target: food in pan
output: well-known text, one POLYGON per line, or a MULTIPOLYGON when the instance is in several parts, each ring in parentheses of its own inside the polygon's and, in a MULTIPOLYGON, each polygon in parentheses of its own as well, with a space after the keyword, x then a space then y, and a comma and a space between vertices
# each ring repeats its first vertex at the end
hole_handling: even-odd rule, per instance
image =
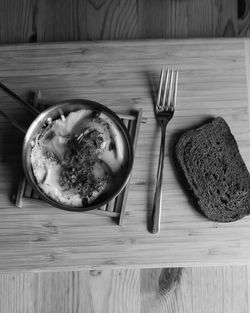
POLYGON ((104 113, 87 109, 83 109, 69 113, 67 117, 62 116, 54 121, 50 121, 38 135, 31 152, 31 162, 34 176, 39 187, 46 195, 60 203, 77 207, 87 206, 99 197, 111 193, 122 178, 125 171, 128 157, 124 142, 118 128, 110 118, 109 116, 104 113))

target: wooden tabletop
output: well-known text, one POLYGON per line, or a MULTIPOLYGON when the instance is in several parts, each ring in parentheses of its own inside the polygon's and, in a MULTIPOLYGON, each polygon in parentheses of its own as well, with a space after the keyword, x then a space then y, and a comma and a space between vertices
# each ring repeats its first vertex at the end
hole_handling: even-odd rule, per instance
MULTIPOLYGON (((247 39, 218 39, 214 40, 165 40, 114 42, 95 42, 55 43, 51 44, 3 46, 0 53, 0 80, 25 98, 30 91, 41 90, 45 100, 52 103, 71 98, 84 98, 100 102, 117 112, 142 109, 147 122, 141 125, 128 197, 123 226, 118 226, 111 218, 90 213, 72 213, 44 205, 27 205, 22 209, 15 207, 11 198, 16 191, 18 179, 21 172, 21 150, 23 137, 4 120, 0 120, 0 270, 59 270, 119 267, 172 267, 232 263, 240 264, 250 260, 250 216, 236 222, 226 224, 212 222, 198 213, 191 204, 191 200, 184 189, 177 172, 173 156, 173 148, 178 135, 185 130, 199 124, 209 117, 222 116, 228 123, 237 141, 246 165, 250 170, 250 147, 248 101, 248 83, 250 43, 247 39), (153 110, 154 98, 162 65, 179 69, 179 86, 175 116, 168 126, 163 191, 163 208, 160 233, 155 236, 148 231, 148 220, 151 214, 160 142, 160 130, 155 121, 153 110)), ((0 108, 21 121, 31 121, 32 117, 21 107, 6 96, 0 94, 0 108)))

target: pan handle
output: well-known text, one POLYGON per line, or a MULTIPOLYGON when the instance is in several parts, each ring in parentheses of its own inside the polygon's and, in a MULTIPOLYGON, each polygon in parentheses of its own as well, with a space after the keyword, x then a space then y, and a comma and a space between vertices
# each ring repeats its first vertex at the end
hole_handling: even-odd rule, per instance
POLYGON ((0 83, 0 89, 4 92, 9 96, 13 98, 14 100, 21 104, 35 116, 39 115, 40 112, 33 107, 27 102, 23 99, 1 82, 0 83))
POLYGON ((9 121, 11 125, 18 129, 20 131, 24 133, 25 134, 27 130, 28 129, 26 129, 18 122, 13 118, 11 117, 1 110, 0 111, 0 115, 4 117, 7 121, 9 121))

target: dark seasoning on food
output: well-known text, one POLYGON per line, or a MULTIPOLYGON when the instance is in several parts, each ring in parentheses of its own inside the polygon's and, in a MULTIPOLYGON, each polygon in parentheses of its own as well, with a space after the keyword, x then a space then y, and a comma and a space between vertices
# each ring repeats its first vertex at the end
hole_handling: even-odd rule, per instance
POLYGON ((222 117, 217 117, 212 122, 207 123, 196 129, 185 132, 178 141, 175 150, 178 162, 185 175, 188 182, 201 210, 205 216, 214 221, 223 222, 230 222, 238 220, 246 215, 250 214, 250 176, 247 168, 240 154, 236 140, 232 134, 228 125, 222 117))
MULTIPOLYGON (((91 197, 94 191, 100 191, 111 178, 109 174, 105 173, 102 177, 95 179, 93 172, 94 168, 94 164, 98 161, 98 156, 101 152, 102 146, 104 142, 103 135, 99 130, 93 130, 82 133, 78 136, 75 135, 71 136, 66 144, 66 149, 61 166, 61 171, 59 179, 59 183, 67 190, 72 189, 76 190, 81 196, 83 206, 88 205, 88 197, 91 197)), ((93 117, 97 118, 96 112, 93 117)), ((99 160, 100 164, 101 160, 99 160)))

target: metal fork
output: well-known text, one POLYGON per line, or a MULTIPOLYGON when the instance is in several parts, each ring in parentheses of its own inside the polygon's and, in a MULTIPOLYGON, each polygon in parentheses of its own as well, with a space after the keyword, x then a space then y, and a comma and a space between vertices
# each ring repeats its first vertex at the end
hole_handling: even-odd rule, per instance
POLYGON ((178 77, 178 71, 170 69, 162 69, 161 73, 158 93, 157 100, 155 108, 155 112, 156 118, 161 127, 161 142, 159 159, 157 175, 156 186, 154 198, 153 212, 152 221, 152 233, 158 233, 160 229, 161 208, 162 202, 162 185, 164 162, 165 144, 166 132, 166 128, 169 122, 173 118, 176 102, 177 93, 178 77))

